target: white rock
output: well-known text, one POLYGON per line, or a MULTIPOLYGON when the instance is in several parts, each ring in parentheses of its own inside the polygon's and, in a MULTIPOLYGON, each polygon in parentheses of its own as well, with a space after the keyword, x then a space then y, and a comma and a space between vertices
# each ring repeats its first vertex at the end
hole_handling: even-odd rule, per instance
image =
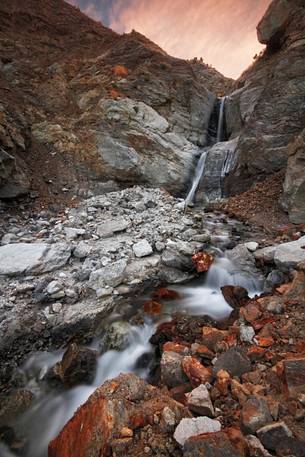
POLYGON ((131 224, 129 220, 126 219, 121 217, 116 219, 106 221, 106 222, 102 223, 97 226, 97 233, 101 238, 105 238, 113 236, 116 233, 122 232, 126 230, 131 224))
POLYGON ((15 234, 12 233, 8 233, 4 235, 1 240, 1 245, 5 245, 10 244, 15 242, 17 238, 15 234))
POLYGON ((89 279, 90 286, 95 290, 98 290, 108 285, 109 286, 114 287, 122 283, 124 278, 124 274, 127 264, 125 260, 119 260, 108 266, 92 272, 89 279))
POLYGON ((152 247, 149 242, 145 239, 144 239, 133 245, 133 250, 135 255, 140 258, 148 256, 153 253, 153 251, 152 247))
POLYGON ((275 251, 274 257, 274 261, 278 268, 285 271, 290 269, 294 269, 300 263, 305 262, 305 235, 299 239, 299 240, 287 243, 282 244, 277 247, 275 251))
POLYGON ((73 240, 80 236, 84 235, 87 232, 83 229, 75 228, 68 227, 65 227, 64 231, 66 236, 69 240, 73 240))
POLYGON ((215 433, 221 431, 221 425, 219 421, 211 419, 207 417, 200 417, 196 418, 186 418, 181 420, 174 433, 174 438, 182 447, 186 441, 191 437, 196 436, 207 433, 215 433))
POLYGON ((214 417, 215 412, 210 396, 208 389, 205 385, 201 384, 201 385, 190 392, 187 396, 187 403, 190 410, 195 413, 203 416, 214 417))
POLYGON ((63 285, 59 282, 54 280, 55 281, 50 282, 47 287, 46 290, 49 295, 52 295, 57 293, 63 289, 63 285))
POLYGON ((239 331, 240 333, 240 339, 242 342, 246 342, 251 343, 255 335, 255 331, 254 331, 253 327, 244 325, 240 325, 239 331))
POLYGON ((257 242, 249 242, 245 243, 245 245, 250 252, 254 252, 258 249, 259 245, 257 242))

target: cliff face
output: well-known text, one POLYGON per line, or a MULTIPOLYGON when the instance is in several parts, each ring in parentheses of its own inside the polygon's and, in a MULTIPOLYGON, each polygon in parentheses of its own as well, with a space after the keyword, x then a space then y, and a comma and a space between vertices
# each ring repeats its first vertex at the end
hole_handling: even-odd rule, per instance
POLYGON ((230 182, 230 193, 238 193, 246 189, 254 182, 263 178, 267 175, 286 167, 289 154, 288 146, 304 128, 305 108, 305 9, 303 0, 274 0, 258 26, 258 39, 267 46, 266 50, 241 77, 236 84, 236 89, 229 97, 227 103, 227 124, 229 133, 232 138, 239 136, 237 151, 238 157, 238 165, 230 182))
POLYGON ((172 58, 156 45, 137 32, 121 36, 83 15, 79 10, 60 0, 13 0, 0 5, 0 156, 0 198, 10 198, 24 193, 30 189, 52 199, 61 197, 63 187, 73 192, 79 187, 88 188, 88 183, 112 180, 124 184, 143 183, 164 187, 173 192, 178 192, 185 187, 193 167, 193 155, 206 141, 209 119, 215 102, 215 94, 231 86, 232 82, 204 64, 172 58))

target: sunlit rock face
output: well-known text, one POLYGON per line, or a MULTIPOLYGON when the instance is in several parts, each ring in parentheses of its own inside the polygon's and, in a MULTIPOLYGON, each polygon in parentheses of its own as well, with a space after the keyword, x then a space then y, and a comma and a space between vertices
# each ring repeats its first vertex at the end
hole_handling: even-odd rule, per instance
POLYGON ((267 50, 241 77, 237 82, 237 89, 228 97, 226 107, 228 132, 231 138, 240 137, 237 148, 238 163, 230 183, 230 193, 238 193, 246 189, 254 182, 269 174, 279 170, 286 166, 288 155, 287 145, 304 129, 305 102, 305 10, 303 1, 290 2, 283 0, 274 0, 258 27, 258 35, 262 42, 267 43, 267 50), (289 16, 286 12, 289 3, 289 16))

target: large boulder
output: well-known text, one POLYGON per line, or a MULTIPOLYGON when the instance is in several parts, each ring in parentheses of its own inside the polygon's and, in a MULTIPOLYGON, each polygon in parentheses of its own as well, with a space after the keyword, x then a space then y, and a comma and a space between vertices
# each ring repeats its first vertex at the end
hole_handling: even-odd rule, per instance
POLYGON ((296 139, 288 148, 288 153, 289 155, 284 185, 283 207, 288 211, 290 220, 291 222, 296 224, 305 222, 305 173, 304 169, 305 161, 305 128, 300 135, 296 139))
POLYGON ((261 43, 270 45, 277 38, 280 33, 282 33, 288 21, 291 16, 291 1, 287 0, 274 0, 269 7, 266 13, 260 22, 257 28, 258 38, 261 43))

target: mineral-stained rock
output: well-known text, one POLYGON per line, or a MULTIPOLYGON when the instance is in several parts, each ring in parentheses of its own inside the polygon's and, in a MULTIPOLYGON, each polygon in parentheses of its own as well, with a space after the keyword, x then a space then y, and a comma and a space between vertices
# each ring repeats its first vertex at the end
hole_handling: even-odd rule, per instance
POLYGON ((283 363, 284 369, 285 385, 287 392, 289 396, 294 397, 300 394, 305 394, 305 360, 304 356, 299 358, 285 360, 283 363))
POLYGON ((192 386, 196 387, 207 382, 210 382, 212 379, 211 369, 205 367, 195 358, 190 356, 186 356, 182 361, 182 367, 184 372, 187 376, 192 386))
POLYGON ((238 286, 233 286, 227 285, 220 288, 225 299, 229 305, 233 308, 239 308, 245 304, 249 299, 248 292, 245 288, 238 286))
POLYGON ((202 340, 203 344, 207 346, 210 350, 214 351, 217 349, 217 345, 224 340, 224 338, 228 336, 228 332, 227 331, 223 331, 212 327, 203 327, 202 330, 202 340))
POLYGON ((164 352, 162 356, 160 365, 161 367, 161 377, 162 383, 169 387, 175 387, 185 383, 188 379, 184 372, 182 368, 182 364, 183 356, 175 352, 164 352))
POLYGON ((97 366, 97 352, 85 347, 80 347, 76 344, 72 342, 64 354, 61 362, 57 366, 56 370, 65 386, 70 387, 83 383, 90 384, 94 379, 97 366))
POLYGON ((198 415, 203 416, 214 417, 215 413, 213 405, 211 401, 210 395, 208 390, 205 385, 201 384, 201 385, 190 392, 187 396, 187 404, 190 410, 198 415))
POLYGON ((215 375, 221 370, 225 370, 232 376, 240 376, 245 373, 251 371, 251 364, 243 349, 236 347, 237 348, 232 348, 227 351, 219 356, 214 366, 213 371, 215 375))
POLYGON ((286 438, 292 438, 292 433, 285 423, 286 422, 277 422, 272 424, 264 426, 257 431, 257 435, 260 440, 266 449, 274 451, 280 442, 284 442, 286 438))
POLYGON ((272 422, 272 417, 269 410, 268 405, 264 398, 256 396, 251 396, 243 405, 241 413, 241 421, 243 429, 248 433, 255 433, 258 429, 271 422, 272 422))
POLYGON ((71 256, 71 249, 69 245, 62 243, 53 244, 49 245, 45 243, 17 243, 15 244, 10 244, 0 247, 0 275, 12 276, 16 276, 24 274, 40 274, 56 270, 64 266, 71 256))
POLYGON ((234 447, 229 439, 225 433, 221 432, 217 432, 215 433, 209 433, 195 437, 189 438, 184 445, 184 450, 183 457, 243 457, 234 447))
POLYGON ((175 440, 183 447, 185 443, 190 437, 193 437, 204 434, 209 434, 219 432, 221 429, 221 425, 219 421, 211 419, 207 417, 200 417, 196 418, 182 419, 175 431, 174 436, 175 440))
POLYGON ((192 257, 192 259, 196 269, 198 273, 206 272, 208 271, 214 260, 214 256, 210 254, 205 252, 201 252, 196 254, 192 257))
POLYGON ((189 413, 185 408, 158 389, 149 385, 135 375, 127 374, 106 382, 103 386, 97 389, 84 405, 79 408, 72 419, 68 422, 57 438, 52 441, 49 446, 49 457, 74 457, 77 449, 77 457, 87 457, 98 456, 105 457, 120 445, 124 445, 124 455, 129 457, 139 455, 138 440, 133 438, 139 429, 141 433, 141 449, 148 447, 150 442, 157 440, 160 449, 168 445, 173 448, 173 455, 175 451, 175 441, 168 434, 168 428, 177 425, 183 417, 189 417, 189 413), (146 436, 146 425, 151 425, 146 436), (154 423, 154 418, 158 418, 158 423, 154 423), (128 428, 128 436, 125 435, 128 428), (123 440, 119 444, 118 439, 123 440))

